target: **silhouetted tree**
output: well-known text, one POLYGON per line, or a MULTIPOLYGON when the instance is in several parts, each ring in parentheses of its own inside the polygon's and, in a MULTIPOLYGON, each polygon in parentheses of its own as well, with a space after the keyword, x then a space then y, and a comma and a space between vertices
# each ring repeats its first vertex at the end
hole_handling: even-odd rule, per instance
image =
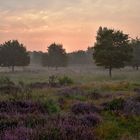
POLYGON ((51 44, 48 48, 48 53, 43 56, 43 65, 46 66, 50 67, 54 67, 58 68, 59 67, 63 67, 67 66, 67 55, 65 49, 62 48, 64 47, 60 44, 52 43, 54 44, 51 44))
POLYGON ((129 38, 127 34, 125 34, 121 31, 116 31, 113 29, 109 29, 105 27, 105 28, 100 27, 97 33, 96 42, 94 48, 93 58, 95 59, 95 63, 99 66, 104 66, 104 67, 109 69, 109 74, 111 78, 112 74, 112 69, 115 68, 119 68, 124 67, 126 62, 130 61, 132 57, 132 49, 129 45, 129 38))
POLYGON ((30 58, 28 52, 27 53, 26 49, 23 44, 21 44, 16 40, 12 40, 14 41, 10 41, 6 42, 0 46, 0 65, 3 67, 12 67, 12 71, 14 71, 14 67, 17 66, 27 66, 30 62, 30 58))
POLYGON ((131 65, 138 70, 138 69, 140 65, 140 39, 138 38, 134 39, 132 39, 131 44, 131 45, 133 48, 133 58, 131 62, 131 65))

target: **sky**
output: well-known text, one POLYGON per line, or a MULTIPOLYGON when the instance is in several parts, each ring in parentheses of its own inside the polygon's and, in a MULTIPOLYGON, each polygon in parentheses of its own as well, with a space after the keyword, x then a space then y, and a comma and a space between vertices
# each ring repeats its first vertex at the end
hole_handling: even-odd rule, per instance
POLYGON ((79 50, 86 50, 88 46, 93 46, 95 41, 96 34, 99 26, 111 28, 122 30, 129 35, 134 38, 138 36, 140 37, 140 0, 0 0, 0 44, 5 42, 5 41, 17 39, 26 46, 27 50, 34 51, 32 50, 41 51, 46 51, 48 46, 52 43, 57 42, 55 43, 63 44, 63 46, 66 50, 68 52, 79 50))

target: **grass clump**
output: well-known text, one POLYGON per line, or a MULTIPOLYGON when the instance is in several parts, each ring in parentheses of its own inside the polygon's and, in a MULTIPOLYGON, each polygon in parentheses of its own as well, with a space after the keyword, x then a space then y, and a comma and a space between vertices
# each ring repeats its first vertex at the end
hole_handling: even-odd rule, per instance
POLYGON ((44 108, 46 108, 46 110, 47 110, 49 114, 54 113, 58 113, 60 110, 60 108, 57 102, 56 102, 52 99, 46 99, 48 100, 44 100, 42 103, 44 108))
POLYGON ((66 76, 62 77, 58 79, 60 85, 66 86, 71 85, 74 83, 72 79, 70 77, 66 76))

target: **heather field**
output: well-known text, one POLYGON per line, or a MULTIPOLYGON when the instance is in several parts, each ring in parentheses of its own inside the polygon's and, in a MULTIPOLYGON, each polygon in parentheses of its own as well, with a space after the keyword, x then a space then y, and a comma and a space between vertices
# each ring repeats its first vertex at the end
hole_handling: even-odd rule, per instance
POLYGON ((107 70, 95 67, 96 66, 74 66, 72 67, 55 69, 41 68, 37 66, 18 69, 12 74, 8 69, 1 69, 0 78, 0 139, 3 140, 139 140, 140 138, 140 71, 136 71, 131 68, 120 69, 118 70, 113 70, 113 77, 109 78, 107 70))

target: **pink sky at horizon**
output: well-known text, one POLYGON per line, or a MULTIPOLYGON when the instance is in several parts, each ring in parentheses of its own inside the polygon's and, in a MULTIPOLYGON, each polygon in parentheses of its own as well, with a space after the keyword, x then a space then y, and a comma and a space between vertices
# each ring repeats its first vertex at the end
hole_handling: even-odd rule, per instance
POLYGON ((90 46, 94 45, 96 33, 99 27, 100 26, 112 28, 121 30, 128 34, 134 38, 140 35, 140 14, 139 16, 140 10, 140 0, 109 0, 104 3, 104 0, 60 0, 58 3, 58 0, 42 0, 38 1, 36 0, 32 0, 28 1, 26 0, 19 2, 19 0, 11 0, 10 2, 6 1, 0 0, 1 5, 0 6, 0 18, 2 19, 0 23, 0 44, 6 41, 16 39, 18 40, 26 46, 27 50, 34 51, 32 50, 41 51, 46 51, 49 45, 54 42, 62 44, 66 51, 70 52, 78 50, 86 50, 90 46))

